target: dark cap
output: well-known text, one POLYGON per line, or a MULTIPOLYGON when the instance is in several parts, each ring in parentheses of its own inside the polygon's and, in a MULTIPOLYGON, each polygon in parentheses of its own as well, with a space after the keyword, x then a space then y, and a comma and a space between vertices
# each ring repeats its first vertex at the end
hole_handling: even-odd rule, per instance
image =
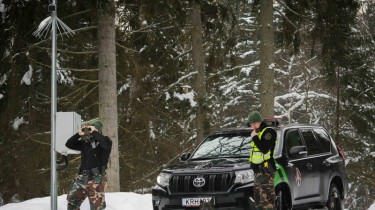
POLYGON ((257 111, 253 111, 249 113, 248 118, 248 119, 247 123, 250 124, 256 122, 262 122, 263 120, 259 112, 257 111))
POLYGON ((96 119, 93 119, 83 123, 84 124, 88 125, 93 126, 101 132, 102 132, 103 124, 99 118, 94 118, 96 119))

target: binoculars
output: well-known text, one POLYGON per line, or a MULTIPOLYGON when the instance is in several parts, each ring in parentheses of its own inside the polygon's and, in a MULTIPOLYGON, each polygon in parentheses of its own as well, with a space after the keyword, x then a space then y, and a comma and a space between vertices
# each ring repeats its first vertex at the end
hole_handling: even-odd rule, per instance
POLYGON ((91 133, 91 128, 87 127, 83 127, 82 129, 81 127, 81 131, 84 133, 81 137, 82 140, 86 140, 87 141, 91 139, 91 135, 90 131, 91 133))

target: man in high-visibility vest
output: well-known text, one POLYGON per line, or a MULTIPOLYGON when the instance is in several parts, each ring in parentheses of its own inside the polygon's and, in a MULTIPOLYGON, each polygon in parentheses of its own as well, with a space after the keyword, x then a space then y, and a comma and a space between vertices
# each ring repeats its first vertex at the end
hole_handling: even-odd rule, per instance
POLYGON ((275 145, 277 138, 277 134, 275 130, 267 125, 263 120, 259 112, 254 111, 249 113, 247 123, 253 130, 251 134, 252 139, 251 146, 251 150, 250 155, 249 162, 251 162, 251 167, 254 171, 254 199, 257 210, 272 210, 276 209, 275 200, 275 193, 273 184, 274 178, 274 173, 276 168, 275 163, 273 156, 275 145))

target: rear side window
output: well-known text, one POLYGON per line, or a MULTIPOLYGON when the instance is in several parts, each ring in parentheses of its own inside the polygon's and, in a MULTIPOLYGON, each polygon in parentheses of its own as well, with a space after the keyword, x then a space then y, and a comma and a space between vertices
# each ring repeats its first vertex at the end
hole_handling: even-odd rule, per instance
POLYGON ((317 139, 320 143, 322 147, 324 153, 330 152, 331 150, 331 142, 330 138, 328 134, 324 129, 320 128, 315 128, 313 129, 317 139))
POLYGON ((323 151, 320 144, 315 137, 312 131, 313 130, 307 129, 309 130, 305 129, 307 130, 301 130, 302 135, 305 141, 308 153, 308 155, 313 155, 318 154, 323 152, 323 151))

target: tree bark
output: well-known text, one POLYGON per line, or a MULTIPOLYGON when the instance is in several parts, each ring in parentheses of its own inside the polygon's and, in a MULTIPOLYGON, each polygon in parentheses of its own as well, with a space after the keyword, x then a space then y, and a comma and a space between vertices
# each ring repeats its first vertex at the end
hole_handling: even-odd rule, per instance
POLYGON ((192 7, 191 15, 192 31, 192 51, 193 65, 194 69, 197 73, 195 81, 195 88, 197 99, 197 111, 196 118, 197 138, 198 142, 202 141, 205 133, 205 111, 206 85, 206 79, 204 65, 203 39, 202 34, 201 9, 200 4, 194 1, 192 7))
POLYGON ((337 67, 336 76, 336 111, 335 128, 335 142, 340 145, 340 137, 339 139, 340 133, 340 67, 337 67))
POLYGON ((263 117, 274 117, 274 70, 273 72, 274 64, 274 59, 273 55, 274 51, 273 22, 273 0, 261 0, 260 3, 260 78, 261 82, 260 87, 260 101, 261 105, 260 112, 263 117))
POLYGON ((103 123, 103 134, 109 136, 113 143, 108 168, 108 184, 107 188, 109 192, 120 192, 119 154, 118 145, 118 121, 117 98, 116 73, 116 55, 115 32, 115 12, 114 1, 112 0, 106 4, 102 11, 99 12, 98 23, 98 42, 99 76, 99 117, 103 123))

